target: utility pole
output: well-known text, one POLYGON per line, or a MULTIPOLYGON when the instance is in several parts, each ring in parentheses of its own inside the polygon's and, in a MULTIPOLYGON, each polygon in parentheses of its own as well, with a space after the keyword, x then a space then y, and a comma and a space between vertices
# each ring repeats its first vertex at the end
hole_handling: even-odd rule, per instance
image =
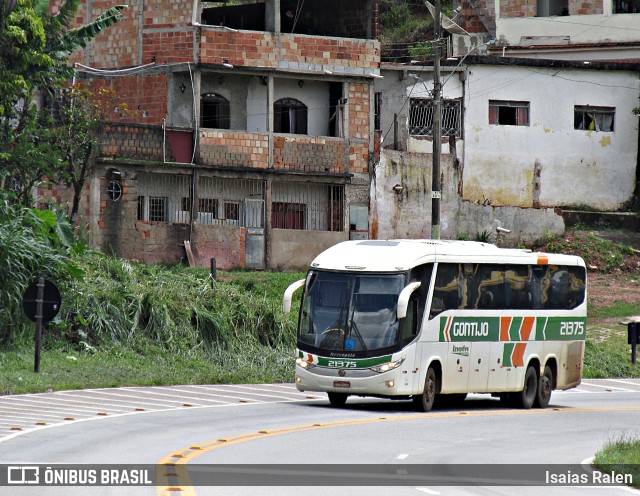
POLYGON ((433 143, 432 184, 431 239, 440 239, 440 211, 441 191, 440 170, 442 122, 441 121, 441 93, 440 70, 441 46, 441 4, 440 0, 435 0, 434 29, 434 70, 433 75, 434 83, 433 94, 434 104, 433 127, 433 143))

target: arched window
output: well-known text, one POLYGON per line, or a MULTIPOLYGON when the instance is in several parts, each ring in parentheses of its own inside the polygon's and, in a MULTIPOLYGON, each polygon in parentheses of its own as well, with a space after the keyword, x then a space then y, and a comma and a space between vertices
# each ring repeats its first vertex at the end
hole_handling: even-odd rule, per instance
POLYGON ((307 107, 301 102, 295 99, 289 98, 284 98, 274 102, 274 132, 278 133, 307 134, 307 107))
POLYGON ((201 105, 201 127, 209 128, 226 129, 230 129, 230 104, 228 100, 219 94, 213 93, 207 93, 202 96, 201 105))

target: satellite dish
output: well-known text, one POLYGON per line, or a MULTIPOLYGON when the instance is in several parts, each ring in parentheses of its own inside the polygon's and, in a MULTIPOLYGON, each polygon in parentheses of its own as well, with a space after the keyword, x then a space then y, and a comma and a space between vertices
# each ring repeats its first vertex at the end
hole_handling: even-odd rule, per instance
MULTIPOLYGON (((469 33, 453 21, 453 20, 441 13, 440 17, 441 19, 441 24, 442 28, 451 33, 464 36, 471 36, 471 34, 469 33)), ((435 8, 429 1, 425 0, 425 3, 431 15, 435 18, 435 8)))

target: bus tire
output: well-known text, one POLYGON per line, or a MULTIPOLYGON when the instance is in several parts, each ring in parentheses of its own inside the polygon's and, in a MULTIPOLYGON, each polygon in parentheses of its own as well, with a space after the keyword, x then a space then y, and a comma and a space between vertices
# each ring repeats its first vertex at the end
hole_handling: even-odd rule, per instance
POLYGON ((347 401, 348 395, 349 394, 343 393, 328 392, 328 398, 331 405, 335 407, 343 407, 347 401))
POLYGON ((413 397, 414 405, 418 411, 427 412, 431 411, 435 400, 437 387, 437 379, 435 371, 432 367, 429 367, 426 374, 424 390, 422 394, 413 397))
POLYGON ((540 408, 546 408, 549 404, 553 388, 553 372, 549 366, 545 366, 543 375, 539 377, 538 381, 536 397, 534 405, 540 408))
POLYGON ((523 390, 514 394, 515 406, 524 409, 530 409, 533 405, 537 397, 538 381, 538 374, 534 366, 528 366, 525 374, 523 390))

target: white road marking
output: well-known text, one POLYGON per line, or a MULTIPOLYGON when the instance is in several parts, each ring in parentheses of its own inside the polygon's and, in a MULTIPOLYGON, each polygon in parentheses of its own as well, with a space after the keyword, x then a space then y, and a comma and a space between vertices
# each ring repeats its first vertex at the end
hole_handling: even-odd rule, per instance
POLYGON ((296 390, 294 385, 282 384, 270 389, 271 385, 234 385, 230 387, 244 390, 237 392, 238 396, 229 394, 229 390, 219 386, 197 386, 204 391, 195 390, 195 386, 159 387, 139 388, 131 387, 107 389, 103 390, 95 389, 8 396, 0 396, 0 443, 29 432, 81 422, 124 416, 166 411, 175 411, 184 410, 186 404, 193 405, 188 408, 208 408, 246 406, 250 405, 317 401, 296 390), (36 422, 43 422, 47 425, 37 425, 36 422), (275 394, 262 394, 271 391, 275 394), (263 393, 251 392, 257 390, 263 393), (244 399, 249 401, 237 401, 244 399))
POLYGON ((401 454, 395 458, 398 460, 402 460, 406 459, 409 455, 410 454, 401 454))
POLYGON ((637 392, 637 390, 634 390, 626 388, 621 388, 613 386, 607 385, 603 385, 586 382, 583 381, 581 385, 606 389, 611 389, 626 392, 637 392))
POLYGON ((418 491, 422 492, 426 494, 433 495, 440 495, 441 493, 437 491, 426 488, 414 488, 418 491))

